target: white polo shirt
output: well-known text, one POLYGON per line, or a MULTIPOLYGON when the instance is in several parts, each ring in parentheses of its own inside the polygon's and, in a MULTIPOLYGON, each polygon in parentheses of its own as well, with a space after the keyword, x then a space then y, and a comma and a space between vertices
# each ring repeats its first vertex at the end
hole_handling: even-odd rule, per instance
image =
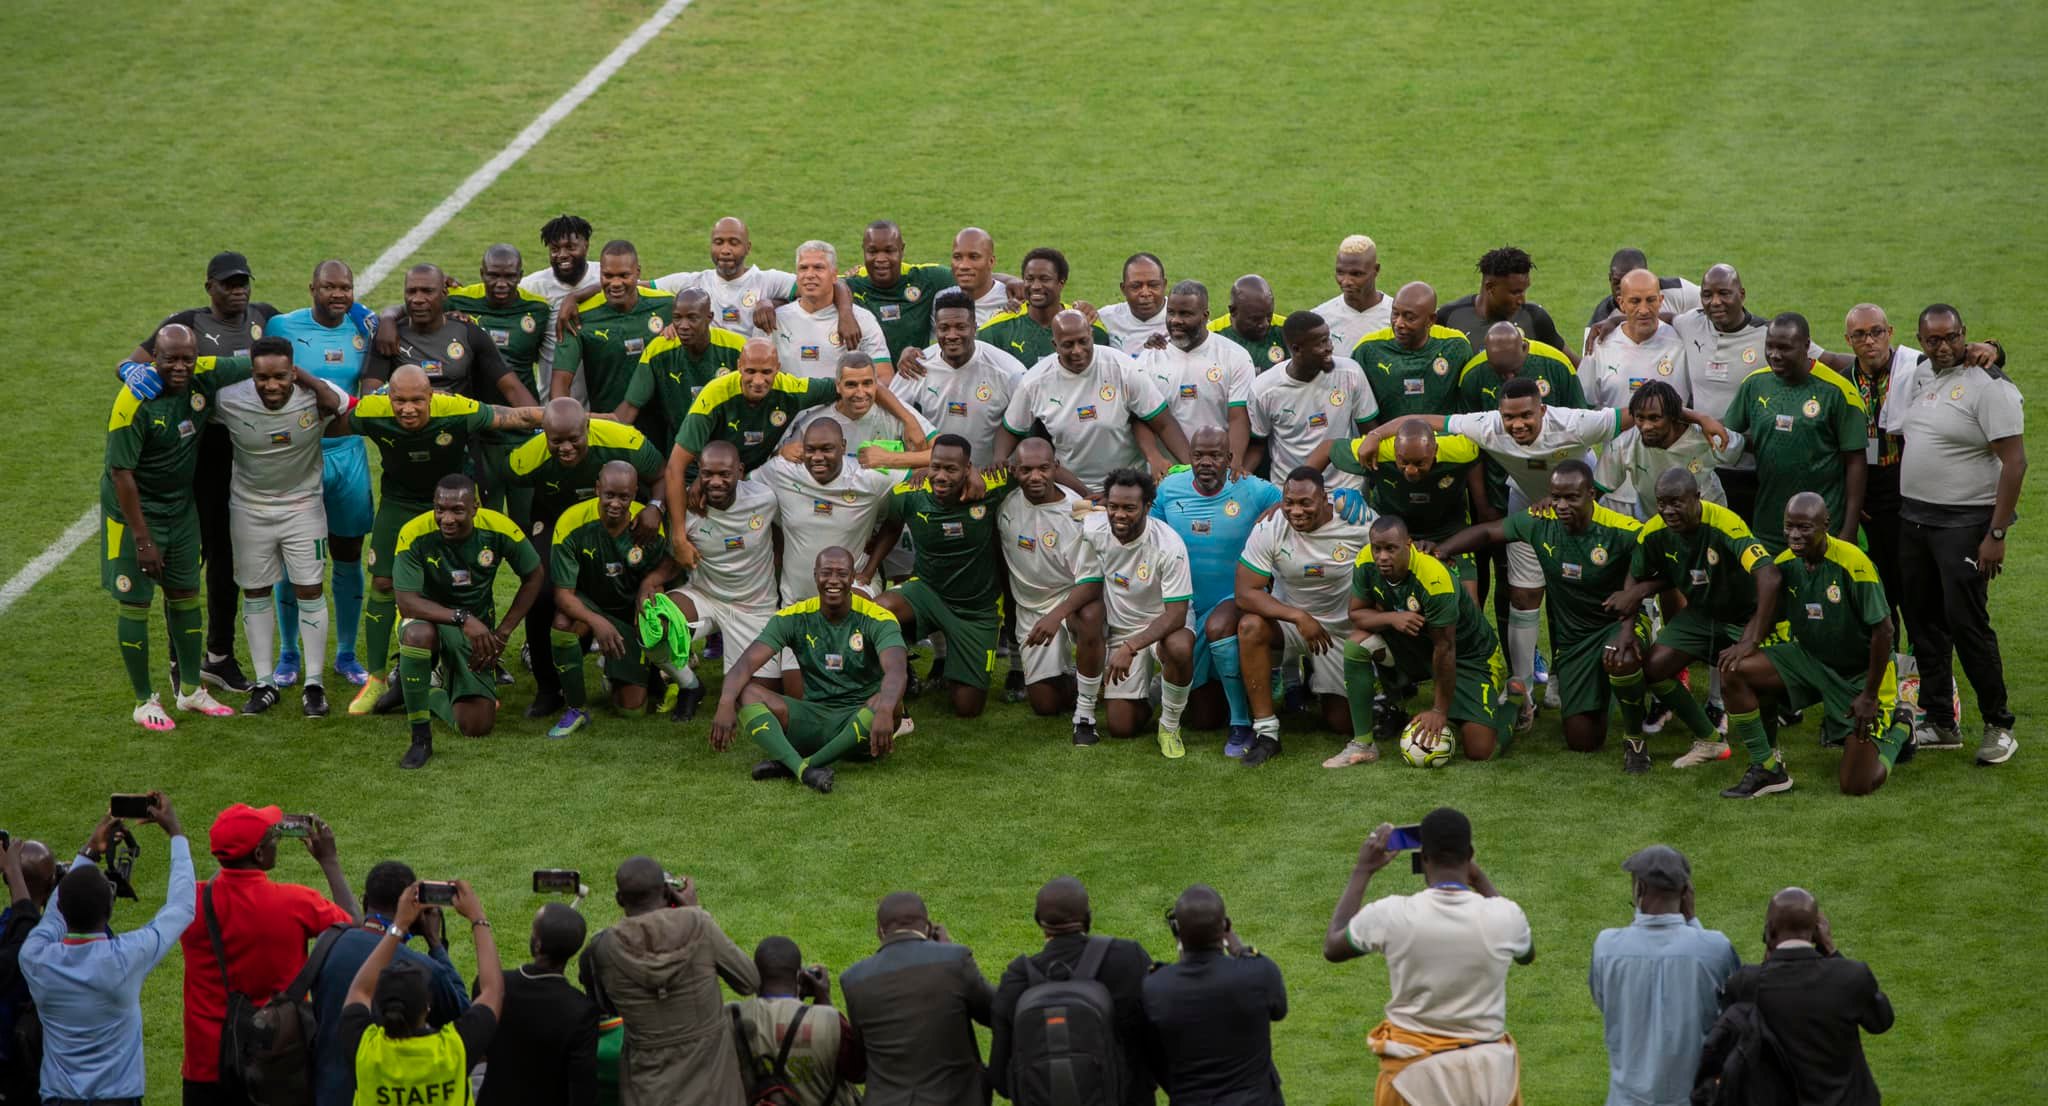
MULTIPOLYGON (((1252 434, 1266 439, 1273 481, 1283 484, 1286 474, 1303 463, 1316 446, 1324 442, 1341 443, 1357 435, 1357 423, 1378 417, 1377 403, 1361 368, 1349 358, 1339 355, 1331 369, 1306 382, 1295 380, 1289 373, 1290 359, 1256 376, 1249 391, 1247 410, 1252 434)), ((1324 469, 1328 488, 1363 488, 1363 477, 1336 470, 1333 465, 1324 469)))
POLYGON ((1202 343, 1188 352, 1169 342, 1164 348, 1140 348, 1132 355, 1139 370, 1151 376, 1185 433, 1191 436, 1200 427, 1227 428, 1229 409, 1246 407, 1256 373, 1243 346, 1205 330, 1202 343))
POLYGON ((1137 355, 1147 340, 1154 335, 1166 335, 1166 312, 1163 297, 1161 307, 1151 319, 1138 319, 1127 302, 1118 302, 1102 308, 1098 313, 1098 322, 1109 336, 1112 344, 1126 354, 1137 355))
POLYGON ((989 343, 977 341, 966 364, 956 369, 943 359, 936 344, 923 349, 922 358, 925 375, 919 379, 899 372, 891 386, 896 395, 928 420, 936 433, 956 433, 969 440, 976 465, 992 463, 996 430, 1026 370, 1011 354, 989 343))
POLYGON ((1007 429, 1020 437, 1030 433, 1034 421, 1042 422, 1051 436, 1060 462, 1092 489, 1099 488, 1111 469, 1139 465, 1144 461, 1130 423, 1152 417, 1168 406, 1149 375, 1139 372, 1128 356, 1098 344, 1089 367, 1079 372, 1069 372, 1054 354, 1043 358, 1025 374, 1002 418, 1007 429))
POLYGON ((1433 888, 1410 895, 1385 897, 1366 904, 1350 921, 1346 930, 1352 947, 1362 953, 1381 953, 1388 963, 1390 996, 1384 1010, 1389 1023, 1412 1032, 1476 1041, 1495 1041, 1505 1033, 1506 978, 1510 962, 1531 952, 1533 936, 1524 910, 1506 897, 1487 898, 1469 890, 1433 888))
MULTIPOLYGON (((789 302, 776 310, 776 326, 772 339, 781 362, 782 371, 801 377, 835 379, 841 350, 837 307, 829 302, 815 313, 804 309, 800 302, 789 302)), ((870 356, 877 366, 891 366, 893 362, 877 318, 866 308, 854 304, 852 311, 861 331, 860 350, 870 356)))
POLYGON ((686 289, 701 289, 709 297, 713 323, 746 336, 757 334, 753 319, 754 307, 765 301, 795 299, 795 276, 788 272, 751 266, 730 282, 722 278, 716 268, 671 273, 654 281, 655 288, 674 294, 686 289))

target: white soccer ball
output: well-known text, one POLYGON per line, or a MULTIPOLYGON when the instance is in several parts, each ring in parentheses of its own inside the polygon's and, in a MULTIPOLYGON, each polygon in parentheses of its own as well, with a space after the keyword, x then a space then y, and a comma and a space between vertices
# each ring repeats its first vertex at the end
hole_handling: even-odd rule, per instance
POLYGON ((1425 748, 1421 740, 1424 735, 1412 723, 1403 732, 1400 742, 1401 757, 1409 766, 1423 768, 1439 768, 1448 764, 1454 755, 1456 747, 1456 733, 1452 727, 1447 725, 1436 735, 1436 740, 1433 746, 1425 748))

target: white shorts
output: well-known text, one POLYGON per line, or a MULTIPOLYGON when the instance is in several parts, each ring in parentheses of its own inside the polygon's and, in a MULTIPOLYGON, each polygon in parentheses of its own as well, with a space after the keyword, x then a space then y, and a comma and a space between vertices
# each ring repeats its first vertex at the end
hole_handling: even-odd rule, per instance
MULTIPOLYGON (((1158 670, 1156 644, 1147 647, 1136 654, 1129 672, 1124 679, 1104 686, 1102 697, 1112 699, 1139 700, 1149 699, 1152 679, 1158 670)), ((1107 659, 1119 646, 1124 638, 1135 635, 1136 630, 1123 634, 1110 631, 1107 636, 1105 651, 1105 677, 1107 659)))
POLYGON ((1034 646, 1023 643, 1040 621, 1053 610, 1053 605, 1037 611, 1020 605, 1017 609, 1017 637, 1020 653, 1019 660, 1012 666, 1024 673, 1024 680, 1028 684, 1052 680, 1072 671, 1073 648, 1070 635, 1063 624, 1056 629, 1052 641, 1044 645, 1034 646))
MULTIPOLYGON (((754 608, 732 605, 688 586, 671 590, 670 595, 686 598, 699 616, 693 630, 693 638, 704 638, 714 633, 722 633, 725 637, 723 658, 724 671, 729 673, 746 649, 760 637, 768 622, 778 612, 773 608, 754 608)), ((776 678, 782 670, 781 657, 775 656, 753 675, 760 677, 776 678)))
POLYGON ((230 503, 229 512, 235 582, 244 590, 266 589, 285 579, 295 586, 314 586, 323 583, 328 525, 325 509, 317 502, 295 511, 267 513, 243 510, 230 503))
MULTIPOLYGON (((1508 542, 1506 549, 1508 580, 1511 587, 1527 589, 1540 589, 1546 585, 1540 562, 1531 546, 1524 542, 1508 542)), ((1507 510, 1509 514, 1526 509, 1531 503, 1516 485, 1510 482, 1507 510)))
POLYGON ((1331 647, 1319 655, 1310 653, 1299 629, 1290 621, 1280 621, 1286 659, 1305 656, 1310 660, 1310 691, 1320 694, 1343 695, 1346 691, 1343 667, 1343 645, 1352 629, 1348 620, 1329 621, 1318 619, 1331 638, 1331 647))

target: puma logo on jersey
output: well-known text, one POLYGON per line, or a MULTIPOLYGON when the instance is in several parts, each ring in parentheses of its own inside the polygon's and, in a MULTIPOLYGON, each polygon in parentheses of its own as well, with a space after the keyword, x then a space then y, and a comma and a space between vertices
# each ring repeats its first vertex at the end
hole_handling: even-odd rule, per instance
POLYGON ((593 329, 591 332, 593 336, 600 340, 608 340, 609 333, 607 329, 593 329))

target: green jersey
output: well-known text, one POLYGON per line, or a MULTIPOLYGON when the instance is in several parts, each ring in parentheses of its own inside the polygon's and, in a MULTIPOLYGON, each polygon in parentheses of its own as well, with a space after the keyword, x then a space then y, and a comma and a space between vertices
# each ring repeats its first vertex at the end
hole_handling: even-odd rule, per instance
POLYGON ((1390 630, 1380 632, 1403 672, 1427 678, 1432 673, 1433 645, 1429 630, 1455 626, 1456 658, 1463 662, 1485 664, 1499 646, 1489 618, 1483 618, 1475 601, 1457 582, 1455 575, 1440 560, 1411 548, 1409 570, 1400 581, 1388 581, 1375 564, 1369 547, 1359 553, 1353 567, 1351 595, 1389 612, 1407 611, 1421 614, 1426 628, 1415 636, 1390 630))
POLYGON ((445 476, 464 471, 472 437, 490 431, 494 421, 494 409, 469 398, 435 392, 431 397, 427 421, 418 429, 408 430, 400 425, 388 394, 364 396, 349 417, 352 430, 378 446, 382 467, 379 487, 380 497, 397 497, 401 502, 431 504, 435 485, 445 476))
POLYGON ((534 489, 533 519, 551 521, 576 504, 596 499, 595 483, 604 465, 614 460, 624 460, 633 466, 643 488, 659 488, 667 459, 640 431, 619 422, 592 418, 587 423, 586 447, 581 459, 573 465, 564 465, 549 447, 545 434, 537 433, 513 450, 508 460, 511 484, 534 489))
POLYGON ((1794 639, 1806 653, 1843 676, 1860 679, 1868 674, 1871 638, 1875 628, 1891 619, 1887 597, 1873 564, 1863 551, 1847 542, 1829 536, 1820 563, 1811 564, 1788 549, 1773 560, 1781 574, 1783 600, 1779 606, 1794 639))
POLYGON ((914 575, 933 589, 948 605, 964 613, 997 610, 1003 592, 1004 570, 998 534, 998 508, 1018 487, 1012 479, 1000 472, 986 475, 987 493, 981 500, 945 505, 933 491, 929 480, 897 484, 886 504, 888 518, 902 522, 915 552, 914 575))
POLYGON ((216 399, 221 388, 250 378, 250 361, 244 357, 199 356, 187 387, 177 393, 166 391, 150 401, 140 400, 124 386, 118 393, 109 419, 101 484, 102 507, 114 520, 122 517, 110 470, 121 469, 133 472, 145 516, 176 515, 192 502, 200 439, 217 412, 216 399))
POLYGON ((1709 502, 1701 502, 1699 525, 1687 535, 1667 527, 1661 516, 1652 517, 1638 532, 1638 543, 1631 557, 1630 574, 1638 580, 1656 579, 1677 590, 1686 598, 1688 610, 1695 609, 1712 621, 1733 624, 1746 623, 1756 611, 1756 591, 1752 574, 1759 563, 1767 563, 1770 557, 1739 516, 1729 509, 1709 502))
POLYGON ((589 606, 628 623, 637 617, 638 588, 645 577, 662 563, 667 549, 665 536, 658 534, 644 542, 636 540, 634 522, 644 507, 639 502, 632 505, 626 527, 615 537, 604 527, 598 500, 592 499, 576 504, 560 514, 553 527, 550 560, 550 581, 554 587, 574 590, 589 606))
POLYGON ((1535 552, 1545 578, 1545 605, 1551 639, 1562 648, 1596 634, 1612 634, 1618 619, 1602 606, 1606 600, 1629 583, 1632 560, 1642 523, 1596 504, 1584 530, 1574 532, 1552 511, 1535 514, 1526 509, 1511 514, 1503 521, 1506 539, 1528 543, 1535 552))
POLYGON ((734 371, 703 386, 678 426, 674 445, 700 456, 708 443, 715 440, 731 441, 738 449, 744 469, 750 472, 765 464, 774 454, 789 424, 799 412, 837 400, 837 385, 833 379, 801 377, 778 371, 767 396, 757 403, 749 401, 744 394, 741 374, 734 371))
POLYGON ((804 679, 805 701, 827 708, 858 708, 879 691, 883 676, 882 651, 905 646, 896 616, 877 604, 854 594, 850 608, 837 622, 824 615, 819 598, 811 598, 784 608, 771 617, 756 640, 777 649, 788 648, 795 653, 804 679))
POLYGON ((578 334, 562 336, 555 346, 553 372, 575 374, 580 366, 591 411, 611 411, 627 400, 630 385, 645 349, 669 323, 674 296, 643 284, 632 307, 624 309, 613 307, 601 292, 579 303, 581 325, 578 334))
POLYGON ((902 265, 898 281, 893 287, 885 289, 875 286, 864 267, 845 279, 855 303, 869 310, 879 321, 886 345, 892 357, 898 357, 903 349, 913 346, 922 347, 931 341, 931 306, 938 294, 958 286, 949 265, 935 264, 902 265))
POLYGON ((1839 526, 1847 506, 1842 453, 1865 451, 1868 431, 1867 413, 1857 386, 1816 361, 1807 380, 1798 384, 1783 383, 1771 369, 1759 369, 1744 378, 1723 420, 1729 430, 1740 433, 1757 457, 1756 535, 1775 551, 1784 549, 1783 508, 1792 495, 1807 491, 1818 492, 1826 502, 1830 517, 1839 526))
POLYGON ((1231 316, 1226 314, 1210 322, 1209 329, 1243 348, 1251 358, 1255 373, 1265 371, 1288 359, 1289 353, 1284 341, 1282 331, 1283 317, 1277 314, 1272 316, 1270 327, 1262 338, 1254 340, 1243 335, 1233 325, 1231 316))
MULTIPOLYGON (((1049 324, 1040 324, 1031 318, 1026 307, 996 315, 979 329, 978 338, 1012 355, 1028 370, 1040 360, 1057 352, 1049 324)), ((1098 323, 1091 329, 1096 346, 1113 349, 1107 331, 1098 323)))
MULTIPOLYGON (((1525 361, 1517 374, 1535 379, 1546 405, 1582 409, 1589 407, 1579 378, 1567 355, 1551 346, 1531 340, 1525 361)), ((1460 412, 1490 412, 1498 409, 1500 388, 1506 379, 1491 364, 1483 351, 1474 355, 1463 365, 1458 377, 1458 398, 1456 410, 1460 412)))
POLYGON ((545 298, 522 288, 515 288, 513 302, 498 307, 489 301, 483 284, 475 283, 453 289, 447 295, 446 310, 470 315, 496 347, 505 364, 530 392, 540 395, 535 373, 543 336, 552 319, 552 308, 545 298))
POLYGON ((1471 346, 1462 331, 1433 324, 1420 349, 1410 350, 1397 340, 1391 327, 1368 333, 1350 353, 1364 371, 1378 405, 1380 422, 1389 422, 1407 414, 1451 414, 1457 412, 1458 371, 1472 359, 1471 346))
POLYGON ((443 536, 431 510, 408 521, 399 531, 392 585, 396 591, 415 593, 432 602, 482 615, 493 611, 493 585, 499 566, 507 565, 522 578, 540 567, 540 557, 510 517, 482 507, 474 515, 472 530, 466 538, 451 542, 443 536))
POLYGON ((1395 462, 1396 443, 1390 438, 1379 443, 1376 468, 1368 470, 1356 453, 1362 439, 1355 438, 1333 445, 1330 456, 1333 466, 1340 471, 1366 477, 1368 502, 1376 514, 1398 516, 1405 521, 1413 537, 1429 541, 1441 541, 1467 526, 1471 517, 1467 472, 1483 460, 1477 443, 1460 435, 1436 434, 1437 458, 1430 471, 1419 481, 1409 481, 1395 462))
POLYGON ((673 441, 682 420, 704 385, 735 370, 746 337, 716 325, 710 327, 707 347, 701 355, 690 352, 677 338, 655 337, 644 350, 628 389, 627 401, 643 409, 653 397, 663 420, 662 434, 650 436, 665 444, 673 441))

